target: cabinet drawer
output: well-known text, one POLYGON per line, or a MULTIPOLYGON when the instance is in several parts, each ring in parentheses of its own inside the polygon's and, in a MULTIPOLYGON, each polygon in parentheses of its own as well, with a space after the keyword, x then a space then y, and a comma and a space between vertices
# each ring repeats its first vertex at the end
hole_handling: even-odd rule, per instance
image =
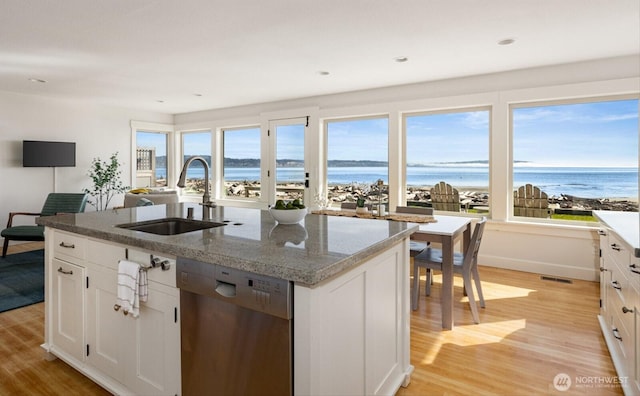
POLYGON ((65 259, 70 257, 82 260, 85 256, 86 246, 86 240, 85 238, 75 234, 71 234, 59 231, 54 231, 54 257, 65 259))
POLYGON ((627 269, 630 263, 631 257, 630 250, 627 244, 620 239, 615 233, 609 231, 608 240, 607 253, 609 258, 616 264, 621 268, 627 269))
POLYGON ((633 348, 634 350, 634 341, 625 327, 618 322, 618 317, 614 314, 612 323, 610 330, 615 340, 614 344, 615 352, 623 363, 621 369, 626 371, 623 373, 618 372, 618 376, 628 376, 631 374, 630 369, 634 361, 633 348))
MULTIPOLYGON (((632 301, 629 301, 629 305, 617 304, 611 304, 611 308, 612 322, 615 326, 623 331, 627 334, 633 334, 635 328, 634 305, 632 301)), ((632 345, 631 339, 628 335, 627 340, 627 344, 632 345)))
POLYGON ((636 291, 640 291, 640 258, 635 257, 631 257, 631 263, 629 266, 629 270, 628 274, 629 278, 629 281, 631 285, 636 291))
POLYGON ((617 265, 612 265, 609 267, 610 279, 608 286, 614 291, 609 295, 611 298, 611 303, 620 305, 620 307, 626 304, 633 299, 633 291, 629 284, 628 273, 628 269, 624 269, 617 265))
POLYGON ((125 258, 126 251, 125 247, 93 240, 89 240, 88 243, 87 259, 88 261, 117 271, 119 260, 125 258))

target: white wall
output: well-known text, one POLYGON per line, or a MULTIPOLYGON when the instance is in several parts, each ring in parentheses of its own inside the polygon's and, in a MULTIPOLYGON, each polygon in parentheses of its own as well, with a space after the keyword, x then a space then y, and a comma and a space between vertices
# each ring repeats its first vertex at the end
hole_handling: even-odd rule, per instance
MULTIPOLYGON (((173 123, 172 115, 138 111, 86 104, 78 101, 59 100, 51 98, 0 92, 0 225, 5 226, 10 211, 39 212, 48 193, 54 192, 54 168, 22 168, 22 140, 43 140, 76 142, 76 167, 56 168, 55 192, 82 192, 83 188, 91 188, 91 181, 87 174, 93 158, 98 157, 102 160, 106 160, 115 152, 119 152, 119 158, 122 163, 122 178, 126 185, 130 185, 131 120, 173 123)), ((21 219, 20 223, 33 224, 33 217, 21 219)), ((123 197, 119 196, 115 201, 116 205, 122 204, 123 197)), ((88 205, 87 211, 94 209, 88 205)))
MULTIPOLYGON (((389 114, 390 140, 400 140, 401 117, 404 112, 487 106, 492 107, 492 124, 490 148, 492 167, 491 176, 492 218, 488 224, 480 253, 480 264, 564 277, 592 280, 598 280, 597 235, 593 227, 568 225, 531 223, 510 217, 509 198, 513 190, 510 180, 510 157, 509 104, 523 102, 640 93, 640 56, 629 56, 616 58, 447 80, 355 92, 176 115, 176 131, 200 128, 216 129, 241 125, 258 124, 265 128, 265 122, 272 113, 282 118, 288 116, 303 116, 298 109, 313 109, 318 124, 312 126, 312 133, 320 133, 322 119, 377 114, 389 114)), ((399 167, 404 161, 391 158, 390 163, 390 174, 401 178, 403 173, 399 167)), ((393 180, 394 176, 390 176, 390 191, 399 190, 403 180, 393 180)), ((312 168, 319 168, 323 164, 308 164, 312 168)), ((392 197, 391 206, 397 204, 392 197)))
MULTIPOLYGON (((596 234, 592 228, 547 224, 530 224, 514 221, 508 216, 508 197, 512 190, 509 181, 509 147, 508 106, 512 102, 619 94, 640 92, 640 59, 637 55, 610 59, 393 87, 176 115, 169 115, 90 105, 84 103, 0 92, 0 224, 6 224, 8 211, 39 211, 46 194, 53 191, 53 170, 46 168, 22 168, 21 163, 21 143, 23 139, 76 141, 77 145, 77 167, 57 169, 56 192, 78 192, 91 184, 86 172, 94 156, 105 160, 115 151, 120 152, 124 181, 130 184, 131 120, 170 124, 175 121, 176 130, 225 127, 256 124, 263 125, 270 118, 302 115, 300 109, 313 109, 313 134, 320 134, 320 124, 324 118, 378 114, 389 114, 392 138, 400 133, 399 118, 402 112, 486 105, 492 106, 491 159, 494 166, 491 177, 492 219, 488 225, 480 256, 481 264, 576 278, 596 280, 598 263, 596 234)), ((390 169, 390 174, 401 175, 400 169, 390 169)), ((391 160, 390 168, 402 162, 391 160)), ((311 164, 318 169, 322 164, 311 164)))

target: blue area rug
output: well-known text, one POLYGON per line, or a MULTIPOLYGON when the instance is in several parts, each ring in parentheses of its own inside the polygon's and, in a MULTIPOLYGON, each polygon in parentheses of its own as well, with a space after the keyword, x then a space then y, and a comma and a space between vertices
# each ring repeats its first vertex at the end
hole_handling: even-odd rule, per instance
POLYGON ((8 255, 4 258, 0 258, 0 312, 6 311, 44 301, 44 250, 33 251, 8 255))

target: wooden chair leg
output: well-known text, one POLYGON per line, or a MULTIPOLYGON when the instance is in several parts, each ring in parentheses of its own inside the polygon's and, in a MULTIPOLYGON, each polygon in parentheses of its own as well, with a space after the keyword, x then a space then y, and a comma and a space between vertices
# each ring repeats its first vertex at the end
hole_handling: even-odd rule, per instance
POLYGON ((479 324, 479 317, 478 310, 475 299, 472 287, 472 285, 470 277, 463 277, 464 285, 467 291, 470 307, 475 324, 479 324))
POLYGON ((481 284, 478 270, 476 265, 473 269, 472 273, 476 287, 480 303, 481 308, 485 308, 485 301, 483 295, 482 288, 481 284))
POLYGON ((430 296, 431 291, 431 287, 433 280, 433 272, 431 269, 427 268, 426 269, 426 277, 425 292, 426 296, 430 296))
POLYGON ((419 287, 420 271, 420 267, 419 266, 414 264, 413 273, 413 283, 412 298, 411 302, 412 310, 416 310, 418 309, 419 287))
POLYGON ((9 239, 5 237, 4 240, 2 256, 3 258, 6 257, 7 249, 8 249, 9 239))

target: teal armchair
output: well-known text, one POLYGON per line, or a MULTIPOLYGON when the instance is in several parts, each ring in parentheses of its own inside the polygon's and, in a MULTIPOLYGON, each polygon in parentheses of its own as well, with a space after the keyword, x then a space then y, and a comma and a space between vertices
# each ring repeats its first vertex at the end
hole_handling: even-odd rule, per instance
POLYGON ((26 225, 12 226, 13 218, 18 215, 39 216, 48 216, 65 213, 79 213, 84 211, 88 199, 88 195, 83 193, 50 193, 47 198, 40 213, 20 212, 10 212, 7 227, 0 234, 4 239, 2 257, 6 256, 8 245, 10 240, 26 241, 44 241, 44 227, 37 225, 26 225))

